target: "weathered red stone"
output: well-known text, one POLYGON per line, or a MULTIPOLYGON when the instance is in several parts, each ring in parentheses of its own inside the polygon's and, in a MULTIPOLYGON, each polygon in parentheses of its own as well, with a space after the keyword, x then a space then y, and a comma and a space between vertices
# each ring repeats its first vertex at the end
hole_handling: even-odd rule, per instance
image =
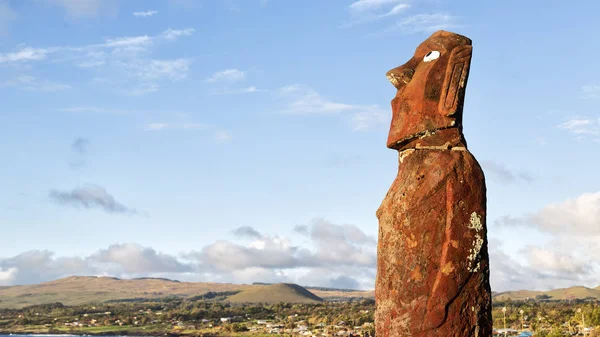
POLYGON ((379 224, 378 258, 376 288, 377 311, 375 316, 377 337, 397 337, 401 336, 424 337, 487 337, 492 335, 491 297, 487 243, 486 212, 486 189, 483 170, 468 149, 462 133, 462 110, 472 51, 471 40, 461 35, 439 30, 420 45, 410 61, 387 72, 387 77, 397 89, 396 97, 392 101, 392 119, 387 146, 399 151, 399 167, 398 174, 377 212, 379 224))

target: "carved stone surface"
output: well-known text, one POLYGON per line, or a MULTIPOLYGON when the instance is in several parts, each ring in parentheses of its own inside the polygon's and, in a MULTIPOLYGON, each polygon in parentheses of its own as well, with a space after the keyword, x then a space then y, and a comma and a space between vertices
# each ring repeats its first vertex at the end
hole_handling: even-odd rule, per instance
POLYGON ((480 166, 468 149, 462 133, 462 109, 472 53, 471 40, 461 35, 439 30, 421 44, 407 63, 388 72, 387 77, 397 89, 396 97, 392 101, 392 119, 387 146, 399 151, 399 167, 398 174, 377 212, 379 223, 378 256, 376 287, 377 310, 375 316, 377 337, 411 336, 416 337, 449 337, 492 336, 491 298, 486 221, 486 191, 484 175, 480 166))

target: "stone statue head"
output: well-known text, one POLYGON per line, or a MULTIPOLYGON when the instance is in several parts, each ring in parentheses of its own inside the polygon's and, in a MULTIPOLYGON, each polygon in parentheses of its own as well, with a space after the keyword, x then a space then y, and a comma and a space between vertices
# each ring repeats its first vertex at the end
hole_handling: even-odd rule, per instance
POLYGON ((439 130, 451 127, 462 128, 462 110, 469 71, 472 51, 471 40, 464 36, 444 31, 437 31, 417 47, 413 57, 405 64, 386 72, 387 77, 397 90, 397 94, 392 101, 392 119, 387 144, 389 148, 398 149, 415 138, 439 130))

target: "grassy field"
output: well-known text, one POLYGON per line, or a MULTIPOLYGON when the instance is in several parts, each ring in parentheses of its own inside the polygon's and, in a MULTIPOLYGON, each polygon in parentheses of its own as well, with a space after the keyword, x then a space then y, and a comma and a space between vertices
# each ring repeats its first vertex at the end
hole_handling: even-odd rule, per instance
POLYGON ((63 334, 86 335, 105 335, 114 336, 119 335, 150 336, 155 336, 169 334, 187 336, 216 335, 220 332, 214 329, 184 330, 179 330, 159 325, 155 326, 149 325, 143 327, 135 326, 109 326, 87 327, 79 327, 75 328, 69 327, 55 327, 51 328, 40 326, 29 325, 14 328, 6 332, 15 333, 46 334, 63 334))
POLYGON ((233 337, 251 336, 256 337, 260 337, 273 336, 265 333, 241 332, 240 333, 225 331, 218 328, 205 328, 193 330, 174 329, 170 327, 160 326, 144 326, 143 328, 138 326, 110 326, 73 328, 69 327, 61 327, 49 328, 42 326, 37 326, 29 325, 5 331, 0 330, 0 334, 52 334, 106 336, 163 336, 167 335, 178 336, 210 336, 233 337))

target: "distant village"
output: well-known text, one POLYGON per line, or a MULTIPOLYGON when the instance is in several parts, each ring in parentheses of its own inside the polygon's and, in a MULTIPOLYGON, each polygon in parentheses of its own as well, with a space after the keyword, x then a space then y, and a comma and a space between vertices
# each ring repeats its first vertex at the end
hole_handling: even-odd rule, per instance
MULTIPOLYGON (((224 303, 206 302, 202 305, 183 302, 174 303, 132 304, 119 304, 108 306, 63 306, 59 304, 34 306, 21 309, 0 309, 0 333, 36 333, 59 334, 163 336, 256 336, 271 335, 294 336, 334 336, 371 337, 375 335, 373 316, 374 302, 352 303, 292 304, 232 305, 224 303)), ((507 307, 494 306, 494 336, 519 337, 600 336, 596 327, 600 321, 600 308, 597 303, 584 303, 585 310, 581 310, 581 304, 565 303, 523 303, 512 304, 511 310, 502 310, 507 307)))
MULTIPOLYGON (((373 322, 366 322, 359 326, 353 326, 347 322, 341 321, 331 324, 321 323, 314 325, 300 318, 295 314, 286 317, 273 320, 260 319, 256 320, 250 320, 246 317, 239 316, 229 317, 222 317, 218 320, 202 319, 198 321, 181 321, 174 319, 168 320, 167 324, 172 330, 172 335, 189 335, 196 331, 203 331, 207 334, 227 334, 228 332, 256 334, 296 335, 301 336, 351 336, 372 337, 374 329, 373 322)), ((85 328, 107 326, 132 326, 141 327, 143 331, 145 325, 159 325, 164 323, 160 320, 146 321, 137 316, 133 316, 131 321, 117 319, 113 321, 99 318, 91 318, 89 314, 84 314, 84 320, 75 319, 64 323, 47 324, 43 326, 50 328, 62 324, 66 327, 73 328, 85 328)), ((155 312, 155 316, 161 316, 163 312, 155 312)), ((111 316, 112 312, 105 312, 104 315, 111 316)), ((145 315, 150 312, 140 312, 145 315)), ((24 318, 21 314, 18 318, 24 318)))
POLYGON ((282 304, 265 306, 257 305, 252 306, 220 304, 211 303, 207 307, 183 309, 182 304, 149 308, 139 304, 119 304, 108 309, 92 306, 66 307, 58 306, 37 306, 20 309, 0 309, 0 333, 34 333, 103 335, 190 336, 279 335, 292 336, 351 336, 369 337, 374 336, 373 311, 372 304, 331 303, 318 305, 282 304), (222 312, 226 312, 232 315, 217 315, 222 312))

